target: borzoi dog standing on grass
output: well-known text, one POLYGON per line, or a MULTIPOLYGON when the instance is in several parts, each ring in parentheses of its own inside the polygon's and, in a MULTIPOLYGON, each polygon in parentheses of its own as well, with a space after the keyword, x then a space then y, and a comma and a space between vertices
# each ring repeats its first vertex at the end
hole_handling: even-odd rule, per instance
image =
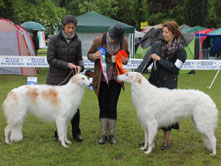
POLYGON ((152 149, 155 145, 153 142, 155 137, 157 133, 158 128, 167 127, 185 117, 190 117, 192 120, 196 128, 200 133, 205 145, 206 145, 207 149, 212 150, 212 155, 216 155, 216 138, 214 134, 216 128, 218 123, 218 111, 215 104, 211 98, 206 94, 198 90, 184 90, 178 89, 170 90, 166 88, 158 88, 150 83, 139 73, 133 72, 129 72, 125 74, 118 76, 117 79, 122 82, 124 81, 131 84, 131 92, 132 102, 135 106, 138 118, 144 130, 145 134, 145 145, 140 149, 143 150, 147 149, 146 154, 151 153, 152 149))
POLYGON ((5 142, 10 145, 9 136, 10 131, 11 133, 10 140, 15 142, 19 141, 23 139, 22 130, 22 126, 26 113, 30 112, 43 120, 51 122, 55 122, 58 132, 59 139, 63 147, 69 147, 65 144, 72 144, 67 138, 67 132, 68 120, 70 120, 76 112, 81 103, 84 93, 85 87, 90 85, 90 83, 86 76, 79 74, 75 74, 70 80, 67 84, 62 86, 40 85, 25 85, 14 89, 10 91, 6 99, 3 104, 3 108, 7 121, 7 125, 5 129, 5 142))

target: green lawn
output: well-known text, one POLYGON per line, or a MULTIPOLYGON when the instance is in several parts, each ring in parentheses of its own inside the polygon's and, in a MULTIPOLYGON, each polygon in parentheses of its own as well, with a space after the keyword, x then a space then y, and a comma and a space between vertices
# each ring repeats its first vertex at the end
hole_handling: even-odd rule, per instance
MULTIPOLYGON (((81 112, 81 128, 84 141, 80 143, 75 142, 71 137, 71 127, 69 122, 68 136, 73 143, 70 147, 66 149, 61 146, 59 142, 53 140, 53 136, 55 128, 55 124, 45 122, 36 118, 32 115, 28 115, 23 124, 23 131, 24 139, 20 142, 9 145, 4 144, 4 130, 6 123, 2 108, 0 108, 0 165, 9 166, 49 166, 56 165, 63 166, 67 165, 86 166, 140 166, 144 165, 155 166, 221 166, 221 127, 220 122, 216 130, 217 146, 217 156, 213 157, 209 156, 209 151, 205 149, 199 134, 194 127, 191 120, 187 119, 180 121, 180 131, 173 130, 170 139, 172 146, 168 151, 161 151, 160 147, 162 143, 163 133, 160 129, 157 136, 157 146, 153 150, 151 154, 147 156, 139 149, 138 143, 144 139, 144 135, 137 118, 135 109, 131 102, 129 84, 126 84, 126 91, 122 91, 120 97, 118 104, 118 118, 117 123, 116 138, 118 142, 116 145, 105 144, 100 146, 97 142, 100 137, 100 129, 98 116, 99 114, 98 102, 95 94, 87 88, 85 94, 83 101, 80 108, 81 112)), ((218 76, 212 88, 207 89, 217 71, 196 71, 196 74, 183 74, 179 76, 179 88, 186 89, 198 89, 203 91, 210 95, 217 105, 218 109, 221 110, 221 72, 218 76)), ((26 84, 27 76, 0 76, 0 102, 1 106, 8 92, 13 88, 26 84)), ((46 79, 47 69, 41 68, 38 77, 38 84, 44 84, 46 79)))

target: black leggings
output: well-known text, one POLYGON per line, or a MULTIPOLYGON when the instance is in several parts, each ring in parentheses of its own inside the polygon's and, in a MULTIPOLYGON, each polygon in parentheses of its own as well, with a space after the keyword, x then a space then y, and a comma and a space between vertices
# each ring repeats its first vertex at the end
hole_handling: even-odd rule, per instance
POLYGON ((100 113, 99 117, 102 118, 106 118, 116 120, 117 118, 117 104, 121 89, 121 84, 120 84, 113 80, 110 80, 108 86, 106 82, 102 81, 101 82, 98 99, 99 103, 100 113))
POLYGON ((80 127, 79 129, 80 119, 80 111, 78 107, 77 111, 71 120, 72 128, 72 135, 74 136, 80 134, 81 134, 80 127))

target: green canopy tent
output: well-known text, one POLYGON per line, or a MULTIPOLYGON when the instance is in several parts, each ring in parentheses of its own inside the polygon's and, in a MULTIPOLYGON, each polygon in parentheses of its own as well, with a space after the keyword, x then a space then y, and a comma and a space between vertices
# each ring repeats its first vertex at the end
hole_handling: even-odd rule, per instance
POLYGON ((193 32, 204 30, 202 29, 207 29, 207 28, 199 26, 196 26, 192 27, 188 29, 188 28, 184 30, 181 31, 184 33, 195 33, 193 32))
MULTIPOLYGON (((102 32, 100 33, 107 32, 109 28, 109 27, 118 22, 120 22, 116 20, 111 18, 110 18, 100 14, 93 11, 79 16, 77 17, 78 23, 78 25, 76 29, 76 32, 102 32)), ((123 23, 125 26, 126 27, 125 32, 128 33, 134 33, 134 27, 123 23)))
MULTIPOLYGON (((86 56, 89 49, 92 43, 95 38, 103 33, 108 31, 109 27, 120 21, 116 20, 100 14, 93 11, 90 12, 77 17, 78 22, 76 30, 77 33, 82 42, 82 52, 83 56, 86 56)), ((125 25, 125 36, 127 37, 129 46, 130 54, 131 57, 134 57, 135 49, 134 39, 135 29, 134 27, 127 24, 120 22, 125 25)), ((56 31, 57 33, 60 31, 61 27, 61 25, 59 25, 56 31)))
POLYGON ((182 33, 183 32, 184 32, 192 28, 192 27, 189 26, 185 24, 184 24, 179 27, 182 33))

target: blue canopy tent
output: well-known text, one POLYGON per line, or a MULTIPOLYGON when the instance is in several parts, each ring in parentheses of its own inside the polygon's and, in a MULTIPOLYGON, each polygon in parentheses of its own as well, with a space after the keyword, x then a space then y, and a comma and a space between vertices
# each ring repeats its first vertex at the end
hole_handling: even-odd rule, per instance
POLYGON ((211 48, 210 52, 210 56, 215 57, 220 57, 221 55, 221 28, 218 29, 208 34, 208 36, 215 36, 213 42, 213 46, 211 48))
POLYGON ((211 58, 220 58, 221 56, 221 28, 217 29, 213 31, 208 33, 209 34, 202 33, 198 33, 197 32, 196 37, 202 37, 206 36, 206 38, 203 43, 204 47, 210 47, 209 56, 211 58))

